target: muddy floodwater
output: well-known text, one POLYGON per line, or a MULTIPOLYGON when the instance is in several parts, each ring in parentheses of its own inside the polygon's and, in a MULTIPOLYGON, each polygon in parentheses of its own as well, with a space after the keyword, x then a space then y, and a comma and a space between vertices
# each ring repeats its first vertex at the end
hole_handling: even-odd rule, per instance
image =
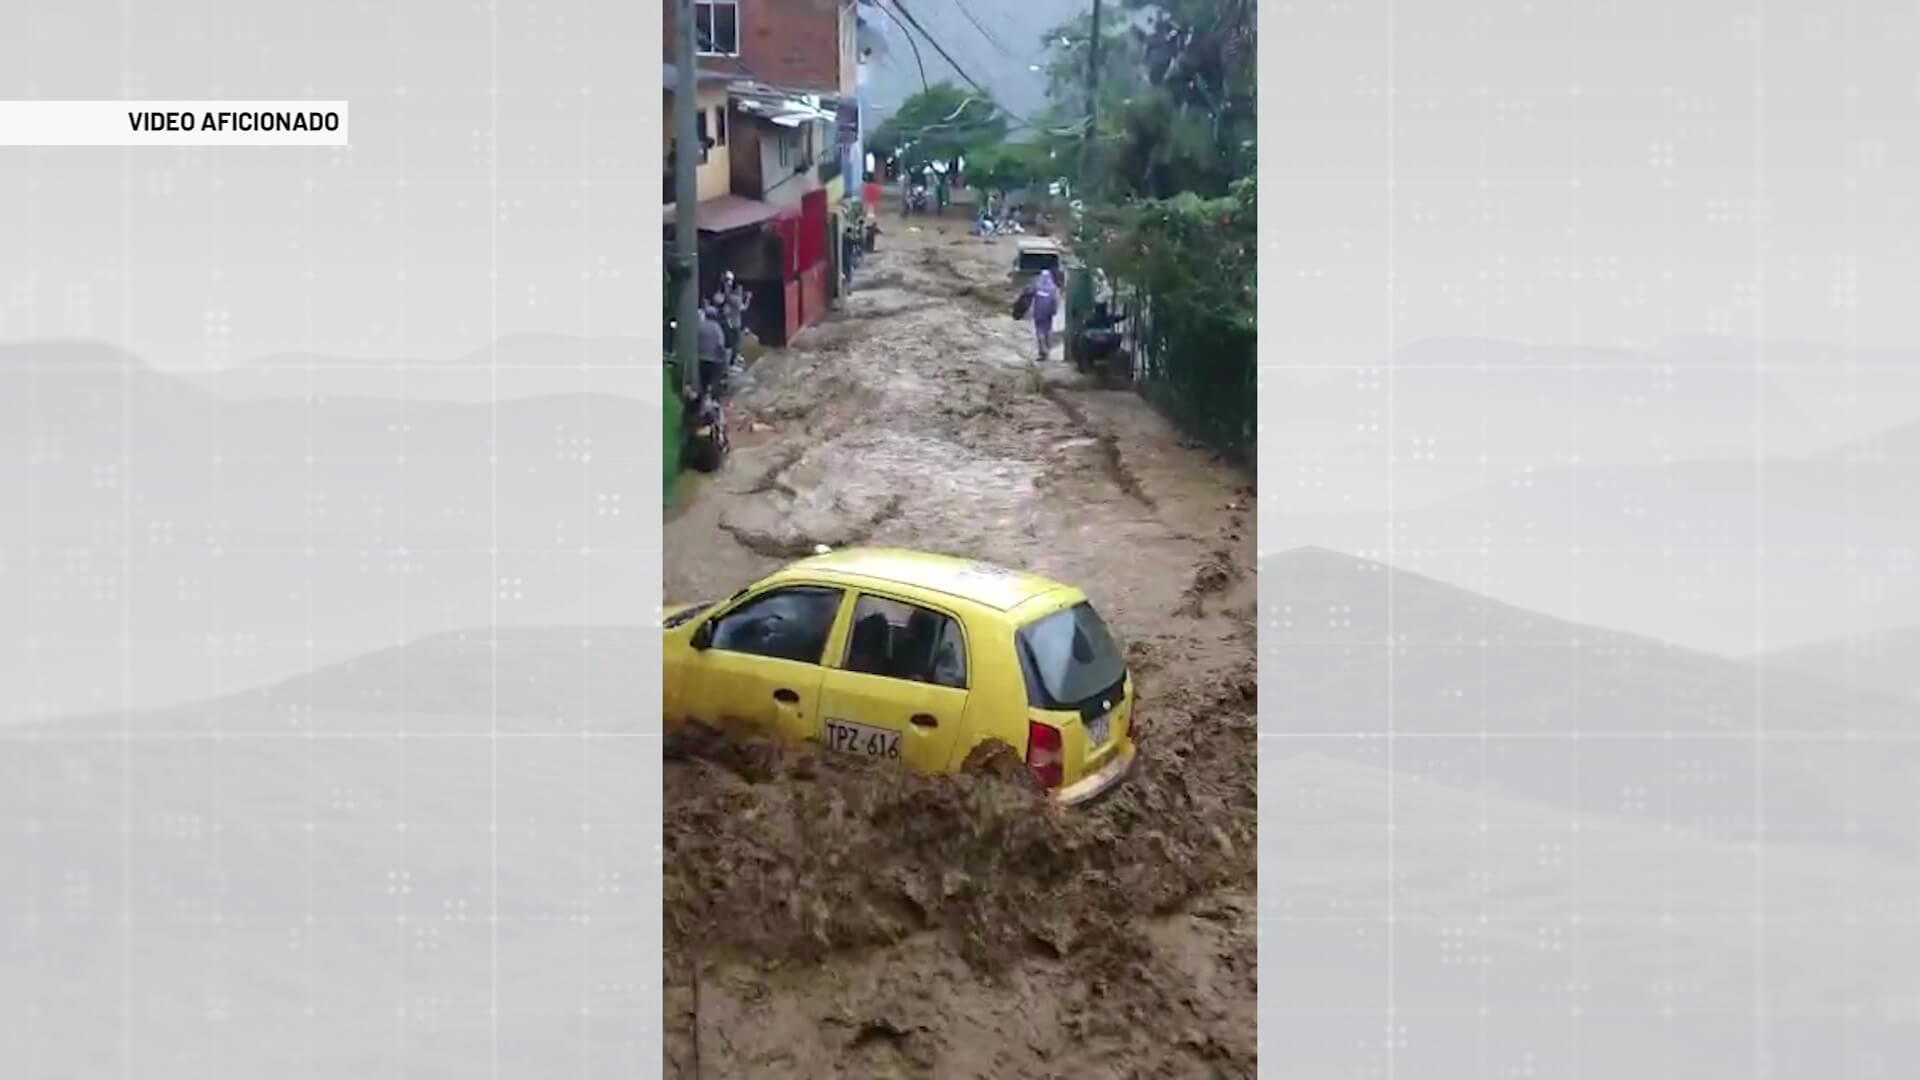
POLYGON ((670 745, 664 790, 668 1074, 683 1077, 1253 1077, 1255 1070, 1255 496, 1249 474, 1186 442, 1135 393, 1087 384, 1060 357, 1034 364, 1031 325, 1010 318, 1012 241, 967 238, 963 223, 890 220, 843 310, 753 366, 729 408, 735 449, 722 471, 687 484, 667 519, 665 589, 668 602, 721 597, 819 544, 908 546, 1025 568, 1084 587, 1125 643, 1140 691, 1141 762, 1127 784, 1093 807, 1057 812, 1016 784, 986 776, 926 779, 814 752, 691 740, 670 745))

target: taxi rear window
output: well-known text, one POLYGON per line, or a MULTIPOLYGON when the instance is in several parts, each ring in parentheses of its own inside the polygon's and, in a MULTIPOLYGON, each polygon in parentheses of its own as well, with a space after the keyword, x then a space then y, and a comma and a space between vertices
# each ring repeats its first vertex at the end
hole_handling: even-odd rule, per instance
POLYGON ((1084 603, 1047 615, 1020 629, 1017 636, 1027 678, 1030 704, 1043 709, 1077 709, 1115 689, 1125 676, 1125 662, 1106 625, 1090 603, 1084 603))

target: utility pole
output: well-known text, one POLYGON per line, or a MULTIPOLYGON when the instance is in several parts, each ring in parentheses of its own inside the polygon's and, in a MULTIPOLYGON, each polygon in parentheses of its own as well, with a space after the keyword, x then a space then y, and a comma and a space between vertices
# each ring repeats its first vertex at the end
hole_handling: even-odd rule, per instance
POLYGON ((1102 5, 1101 0, 1092 0, 1091 25, 1087 78, 1088 118, 1082 149, 1079 186, 1082 193, 1086 191, 1093 177, 1099 109, 1099 79, 1102 37, 1101 21, 1102 5))
POLYGON ((675 354, 686 390, 697 390, 700 376, 698 360, 699 290, 697 247, 697 170, 701 152, 696 125, 697 97, 695 10, 693 0, 675 0, 674 45, 676 80, 674 108, 675 137, 675 263, 681 275, 676 317, 675 354))

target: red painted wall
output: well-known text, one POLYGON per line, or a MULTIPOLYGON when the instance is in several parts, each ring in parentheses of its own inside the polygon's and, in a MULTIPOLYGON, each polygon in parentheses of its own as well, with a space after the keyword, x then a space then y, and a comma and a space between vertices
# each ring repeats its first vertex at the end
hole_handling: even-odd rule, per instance
POLYGON ((826 193, 822 191, 812 191, 803 196, 801 204, 800 235, 798 266, 802 270, 813 267, 826 259, 827 215, 826 193))
POLYGON ((829 267, 823 263, 814 266, 802 272, 800 284, 800 316, 802 325, 811 325, 819 321, 828 310, 827 281, 829 267))

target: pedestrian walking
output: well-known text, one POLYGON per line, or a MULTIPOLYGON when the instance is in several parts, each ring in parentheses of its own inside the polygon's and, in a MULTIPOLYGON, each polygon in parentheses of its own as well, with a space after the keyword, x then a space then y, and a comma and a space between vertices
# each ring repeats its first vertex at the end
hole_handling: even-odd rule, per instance
POLYGON ((1047 269, 1041 273, 1035 285, 1030 311, 1034 325, 1038 359, 1044 362, 1049 358, 1053 343, 1053 323, 1059 307, 1060 293, 1052 271, 1047 269))

